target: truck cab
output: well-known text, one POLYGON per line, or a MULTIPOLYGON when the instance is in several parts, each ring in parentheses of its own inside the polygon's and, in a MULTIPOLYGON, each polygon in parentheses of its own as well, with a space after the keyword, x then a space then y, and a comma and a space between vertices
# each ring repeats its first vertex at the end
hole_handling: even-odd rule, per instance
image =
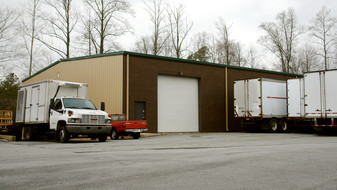
POLYGON ((105 111, 97 110, 95 106, 90 100, 82 98, 74 97, 63 97, 61 98, 57 98, 51 103, 50 108, 50 129, 57 131, 57 138, 62 142, 66 141, 70 138, 71 134, 76 135, 76 134, 87 135, 92 138, 99 138, 99 141, 105 141, 107 136, 111 133, 111 128, 105 125, 110 124, 110 119, 105 111))

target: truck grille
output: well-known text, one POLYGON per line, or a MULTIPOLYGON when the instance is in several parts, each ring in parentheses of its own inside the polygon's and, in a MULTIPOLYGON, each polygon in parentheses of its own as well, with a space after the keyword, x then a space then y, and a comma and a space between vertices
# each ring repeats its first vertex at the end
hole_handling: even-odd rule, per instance
POLYGON ((82 123, 97 124, 103 124, 105 123, 105 119, 104 115, 82 115, 82 123))

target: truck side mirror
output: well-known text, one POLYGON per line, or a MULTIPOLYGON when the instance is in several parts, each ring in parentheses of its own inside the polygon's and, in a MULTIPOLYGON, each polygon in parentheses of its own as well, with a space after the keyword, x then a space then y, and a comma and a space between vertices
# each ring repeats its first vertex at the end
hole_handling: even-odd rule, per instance
POLYGON ((54 99, 50 99, 50 104, 49 109, 53 109, 54 107, 54 99))
POLYGON ((101 110, 104 111, 105 111, 105 102, 101 102, 101 110))

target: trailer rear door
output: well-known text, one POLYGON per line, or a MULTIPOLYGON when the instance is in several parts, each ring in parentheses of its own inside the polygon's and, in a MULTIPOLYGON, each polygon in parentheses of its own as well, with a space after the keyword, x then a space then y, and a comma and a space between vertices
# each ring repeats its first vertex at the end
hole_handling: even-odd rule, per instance
POLYGON ((322 104, 324 100, 323 100, 321 95, 322 89, 325 86, 322 86, 322 81, 325 81, 323 80, 321 81, 322 76, 322 72, 316 72, 314 73, 308 73, 304 75, 305 95, 306 113, 306 117, 310 118, 314 118, 321 117, 322 115, 322 104))
POLYGON ((235 81, 234 86, 234 102, 235 110, 234 116, 237 117, 245 117, 245 114, 247 110, 246 103, 246 82, 245 80, 241 80, 239 81, 235 81))
POLYGON ((302 77, 297 79, 288 79, 287 82, 287 89, 288 107, 288 117, 304 117, 304 86, 302 77))
POLYGON ((248 95, 248 107, 249 115, 247 116, 257 117, 261 117, 261 79, 251 79, 247 81, 248 87, 248 91, 247 89, 248 95))
POLYGON ((24 89, 22 89, 18 91, 17 100, 16 117, 15 121, 18 123, 24 122, 24 116, 26 100, 26 90, 24 89))
POLYGON ((30 122, 37 122, 38 120, 38 111, 39 105, 38 107, 39 100, 39 96, 40 86, 35 86, 33 87, 32 88, 31 94, 32 93, 31 99, 32 97, 31 102, 31 107, 30 122))
POLYGON ((326 117, 331 117, 329 118, 337 117, 337 96, 336 98, 337 92, 337 84, 336 86, 337 78, 337 70, 332 70, 334 71, 326 71, 325 74, 325 103, 326 117))
POLYGON ((266 118, 275 117, 279 118, 288 116, 287 115, 287 108, 286 103, 287 105, 286 96, 286 81, 282 81, 270 79, 262 78, 262 117, 266 118))

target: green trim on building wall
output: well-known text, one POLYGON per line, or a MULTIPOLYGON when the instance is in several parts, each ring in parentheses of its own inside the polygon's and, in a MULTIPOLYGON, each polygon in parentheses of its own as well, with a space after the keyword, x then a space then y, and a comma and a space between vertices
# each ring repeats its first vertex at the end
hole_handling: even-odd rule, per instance
POLYGON ((267 73, 283 75, 290 76, 299 77, 303 77, 303 75, 288 73, 274 71, 259 69, 235 66, 205 62, 184 59, 171 57, 153 55, 140 53, 125 51, 121 51, 117 52, 113 52, 111 53, 100 54, 88 56, 77 57, 65 59, 61 59, 53 63, 33 74, 33 75, 22 80, 22 82, 24 82, 37 75, 61 62, 65 62, 70 61, 87 59, 103 57, 121 55, 127 55, 157 59, 163 60, 174 61, 193 64, 206 65, 218 67, 235 69, 251 71, 267 73))

